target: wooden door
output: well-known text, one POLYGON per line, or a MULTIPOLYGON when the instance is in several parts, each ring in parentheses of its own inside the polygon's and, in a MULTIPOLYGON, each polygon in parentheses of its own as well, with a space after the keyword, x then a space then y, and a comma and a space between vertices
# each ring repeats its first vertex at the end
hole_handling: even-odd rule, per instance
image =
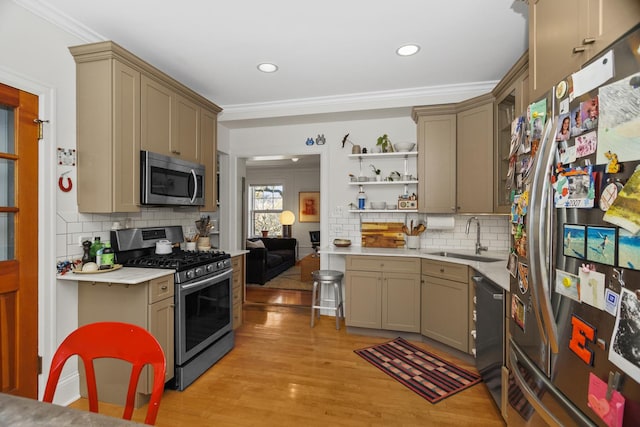
POLYGON ((37 349, 37 325, 38 303, 37 297, 38 271, 37 243, 38 233, 38 190, 38 126, 35 121, 38 117, 38 100, 37 96, 0 84, 0 392, 33 398, 37 398, 38 358, 37 349))

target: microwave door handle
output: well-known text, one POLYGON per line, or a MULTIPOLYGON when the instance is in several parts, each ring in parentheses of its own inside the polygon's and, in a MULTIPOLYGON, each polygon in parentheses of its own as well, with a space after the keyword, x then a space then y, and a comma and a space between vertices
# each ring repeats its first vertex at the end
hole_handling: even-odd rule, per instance
POLYGON ((194 190, 193 195, 191 198, 190 202, 192 205, 195 201, 198 191, 198 185, 196 172, 192 169, 191 168, 191 173, 194 180, 194 190))

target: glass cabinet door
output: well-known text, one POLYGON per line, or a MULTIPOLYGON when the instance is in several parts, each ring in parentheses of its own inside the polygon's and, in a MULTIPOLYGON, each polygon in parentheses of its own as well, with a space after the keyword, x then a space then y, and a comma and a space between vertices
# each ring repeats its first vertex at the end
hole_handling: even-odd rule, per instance
POLYGON ((495 196, 496 205, 494 209, 497 212, 501 212, 505 213, 509 211, 511 204, 511 190, 507 185, 507 173, 509 169, 509 156, 511 136, 511 125, 515 117, 515 90, 499 100, 497 100, 497 125, 496 170, 496 184, 497 186, 495 196))
POLYGON ((0 104, 0 261, 13 260, 15 251, 15 234, 14 219, 15 215, 12 211, 15 207, 15 170, 14 113, 13 107, 8 107, 0 104))

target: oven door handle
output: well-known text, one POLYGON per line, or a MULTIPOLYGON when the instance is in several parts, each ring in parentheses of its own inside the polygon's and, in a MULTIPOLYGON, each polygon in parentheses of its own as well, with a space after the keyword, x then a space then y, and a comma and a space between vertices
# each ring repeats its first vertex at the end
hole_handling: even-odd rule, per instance
POLYGON ((228 276, 232 274, 232 269, 211 277, 207 277, 198 281, 181 285, 180 286, 180 290, 186 290, 206 284, 208 284, 213 281, 215 282, 219 281, 225 277, 223 276, 228 276))

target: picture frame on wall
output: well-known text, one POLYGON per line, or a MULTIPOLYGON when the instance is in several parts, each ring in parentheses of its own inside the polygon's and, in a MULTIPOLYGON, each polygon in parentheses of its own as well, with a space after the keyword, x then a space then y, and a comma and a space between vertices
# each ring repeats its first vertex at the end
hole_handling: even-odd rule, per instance
POLYGON ((299 192, 299 222, 320 222, 320 191, 312 191, 310 192, 299 192))

